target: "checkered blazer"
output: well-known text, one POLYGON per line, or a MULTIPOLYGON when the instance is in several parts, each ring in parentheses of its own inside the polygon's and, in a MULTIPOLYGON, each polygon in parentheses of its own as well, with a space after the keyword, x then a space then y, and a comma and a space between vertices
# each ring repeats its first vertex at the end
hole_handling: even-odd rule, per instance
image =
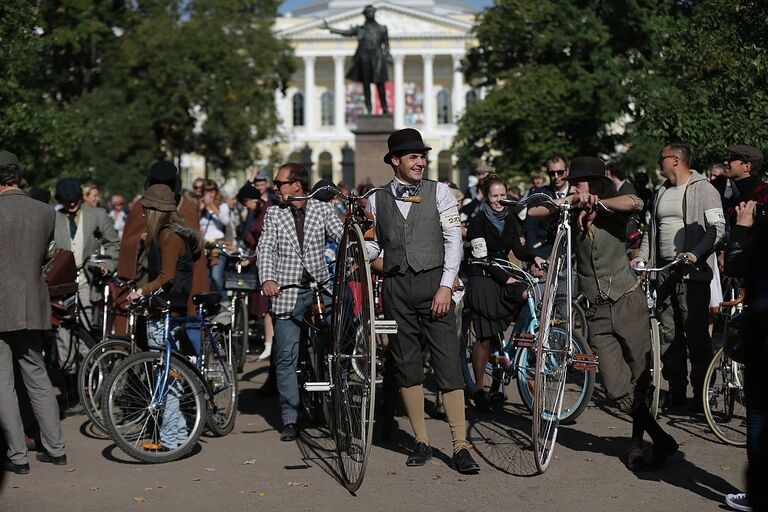
MULTIPOLYGON (((331 238, 338 242, 342 236, 343 224, 331 204, 311 199, 307 203, 304 230, 303 255, 300 250, 297 238, 294 218, 290 208, 281 206, 269 208, 266 214, 263 231, 258 244, 258 270, 261 283, 273 280, 280 286, 300 284, 303 268, 318 282, 327 281, 330 277, 327 265, 324 258, 324 247, 327 239, 331 238)), ((292 312, 300 290, 293 287, 270 299, 270 309, 276 315, 284 315, 292 312)))

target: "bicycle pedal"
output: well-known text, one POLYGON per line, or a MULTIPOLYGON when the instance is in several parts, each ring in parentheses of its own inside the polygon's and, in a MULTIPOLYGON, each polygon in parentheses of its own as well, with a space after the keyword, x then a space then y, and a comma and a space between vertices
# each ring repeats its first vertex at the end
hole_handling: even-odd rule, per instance
POLYGON ((513 346, 519 348, 532 348, 534 344, 535 338, 534 334, 526 333, 522 333, 512 337, 513 346))
POLYGON ((142 449, 146 450, 159 451, 163 449, 163 447, 161 444, 149 442, 145 442, 141 444, 142 448, 142 449))
POLYGON ((397 324, 395 320, 377 319, 375 322, 375 330, 377 334, 397 334, 398 330, 397 324))
POLYGON ((181 374, 176 370, 170 370, 169 375, 170 378, 177 380, 181 380, 182 378, 181 374))
POLYGON ((599 364, 598 361, 598 356, 594 354, 583 354, 579 353, 573 355, 572 366, 575 370, 583 371, 596 372, 599 364))
POLYGON ((304 384, 304 389, 309 392, 326 392, 331 391, 333 385, 329 382, 308 382, 304 384))

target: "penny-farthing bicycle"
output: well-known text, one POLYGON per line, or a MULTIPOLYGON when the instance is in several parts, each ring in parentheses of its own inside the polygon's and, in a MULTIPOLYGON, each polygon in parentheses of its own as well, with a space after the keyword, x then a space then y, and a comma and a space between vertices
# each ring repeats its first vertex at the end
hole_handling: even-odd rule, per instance
MULTIPOLYGON (((545 472, 551 462, 555 446, 567 377, 568 370, 595 371, 597 364, 597 355, 575 353, 570 340, 573 336, 572 288, 573 276, 572 265, 571 206, 568 202, 554 203, 547 195, 535 194, 526 199, 526 204, 535 198, 547 201, 547 206, 558 213, 557 227, 552 251, 548 261, 546 283, 542 299, 539 327, 536 339, 535 350, 536 355, 535 368, 532 439, 536 466, 540 474, 545 472)), ((503 200, 501 204, 512 205, 517 203, 503 200)))
MULTIPOLYGON (((346 216, 336 262, 333 291, 332 334, 332 345, 328 359, 328 382, 309 383, 304 386, 307 391, 330 392, 332 399, 332 429, 335 439, 340 475, 349 492, 355 492, 362 484, 371 447, 376 383, 376 325, 370 269, 364 234, 373 224, 372 219, 367 218, 359 200, 364 199, 379 191, 392 192, 381 188, 374 188, 360 196, 353 194, 345 195, 333 186, 324 186, 305 196, 285 195, 285 202, 308 200, 325 190, 343 199, 346 206, 346 216)), ((422 198, 416 196, 400 199, 410 202, 420 202, 422 198)))

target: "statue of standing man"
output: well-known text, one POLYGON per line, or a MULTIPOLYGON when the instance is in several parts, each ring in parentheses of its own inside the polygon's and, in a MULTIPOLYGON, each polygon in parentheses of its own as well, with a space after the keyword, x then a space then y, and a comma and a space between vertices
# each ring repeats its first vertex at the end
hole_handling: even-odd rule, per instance
POLYGON ((388 65, 390 60, 388 34, 387 27, 375 21, 375 15, 376 9, 371 5, 364 7, 365 24, 345 30, 334 29, 328 25, 327 21, 323 20, 324 28, 335 34, 358 38, 358 47, 353 57, 351 66, 346 75, 347 80, 362 82, 366 109, 370 115, 372 112, 372 107, 370 87, 371 82, 376 85, 380 102, 384 115, 389 113, 385 91, 385 83, 388 79, 388 65))

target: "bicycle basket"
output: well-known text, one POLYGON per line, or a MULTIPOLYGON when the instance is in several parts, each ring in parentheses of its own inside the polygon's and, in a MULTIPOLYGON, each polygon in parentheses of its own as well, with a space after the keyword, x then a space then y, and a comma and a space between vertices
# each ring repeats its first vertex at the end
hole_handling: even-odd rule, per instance
POLYGON ((225 279, 224 288, 228 290, 242 290, 253 291, 257 289, 257 274, 250 272, 246 273, 230 272, 225 272, 225 279))

